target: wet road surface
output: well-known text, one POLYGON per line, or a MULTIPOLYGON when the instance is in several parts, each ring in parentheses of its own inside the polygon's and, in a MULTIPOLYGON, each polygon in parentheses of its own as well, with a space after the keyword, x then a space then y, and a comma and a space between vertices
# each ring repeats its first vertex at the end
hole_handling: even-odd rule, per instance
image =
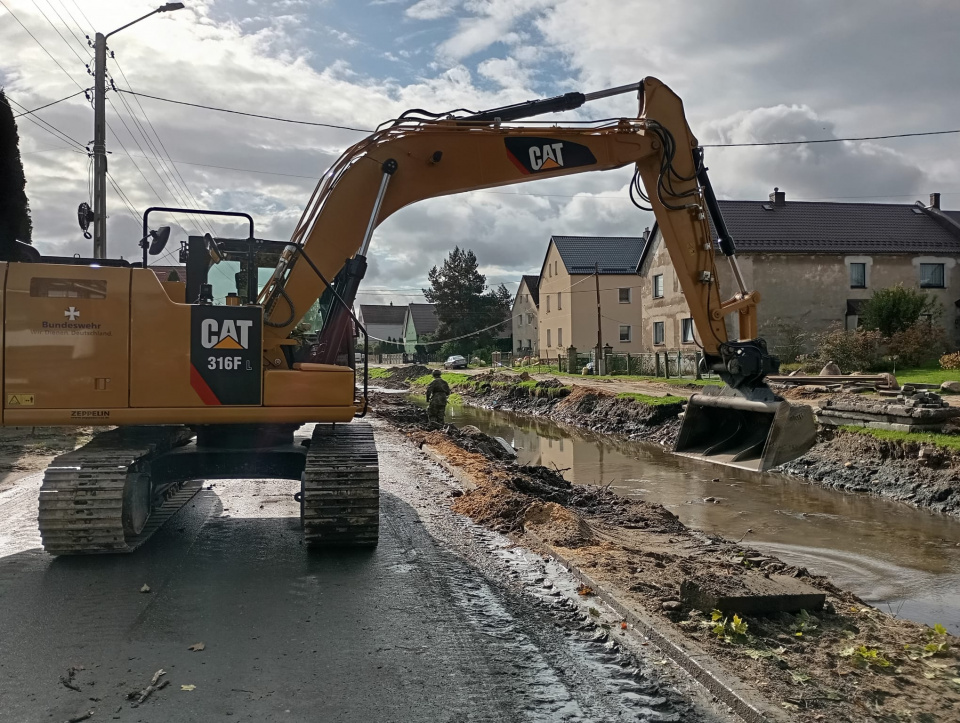
POLYGON ((308 553, 302 546, 294 484, 280 481, 218 482, 201 492, 142 548, 132 555, 52 558, 39 549, 36 519, 38 475, 0 496, 0 720, 16 723, 68 720, 92 709, 93 720, 150 721, 533 721, 724 720, 654 652, 633 654, 628 640, 611 640, 572 595, 575 582, 559 568, 446 510, 450 487, 443 473, 405 440, 378 424, 382 477, 381 542, 374 551, 308 553), (135 708, 126 694, 144 688, 161 668, 169 685, 135 708), (187 647, 202 642, 206 649, 192 653, 187 647))

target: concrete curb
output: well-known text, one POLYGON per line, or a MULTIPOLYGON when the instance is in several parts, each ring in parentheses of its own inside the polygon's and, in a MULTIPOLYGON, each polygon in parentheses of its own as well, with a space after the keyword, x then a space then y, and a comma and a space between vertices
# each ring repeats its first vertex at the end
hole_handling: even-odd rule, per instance
POLYGON ((624 604, 605 588, 532 532, 527 531, 522 538, 514 537, 519 544, 528 545, 532 541, 537 551, 548 555, 582 579, 595 593, 598 598, 617 612, 628 623, 658 646, 664 654, 689 674, 692 678, 734 711, 740 718, 748 723, 767 723, 784 719, 780 712, 755 697, 751 688, 737 676, 724 669, 709 653, 695 643, 681 636, 662 632, 663 624, 638 608, 624 604))

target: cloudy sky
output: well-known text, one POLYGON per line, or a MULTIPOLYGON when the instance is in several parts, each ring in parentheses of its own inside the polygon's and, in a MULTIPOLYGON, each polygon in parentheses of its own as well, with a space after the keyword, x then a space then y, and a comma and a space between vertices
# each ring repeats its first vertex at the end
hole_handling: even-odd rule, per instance
MULTIPOLYGON (((185 10, 155 16, 109 39, 116 58, 107 66, 119 87, 191 103, 366 129, 413 107, 442 111, 460 107, 483 109, 574 90, 588 92, 656 75, 682 95, 693 131, 704 144, 834 138, 954 129, 960 127, 960 66, 957 62, 960 6, 955 0, 797 0, 775 3, 746 0, 690 0, 681 4, 638 0, 188 0, 185 10)), ((322 171, 361 133, 256 119, 108 93, 110 174, 125 198, 109 187, 108 251, 112 255, 135 256, 142 210, 154 204, 251 212, 260 237, 286 240, 322 171)), ((653 218, 634 208, 627 198, 628 169, 537 182, 419 203, 391 217, 376 233, 362 302, 417 300, 428 270, 456 244, 474 249, 489 280, 515 289, 520 273, 538 272, 550 234, 637 235, 653 218)), ((761 200, 777 185, 792 199, 908 203, 940 191, 946 208, 960 208, 960 135, 880 141, 780 147, 709 149, 707 159, 719 196, 761 200)), ((92 85, 84 34, 111 31, 157 6, 134 0, 2 0, 0 11, 0 82, 17 105, 34 109, 92 85)), ((68 137, 18 118, 37 246, 45 253, 90 253, 76 222, 76 206, 89 198, 89 159, 79 148, 92 138, 93 112, 82 94, 35 114, 68 137)), ((562 116, 584 119, 635 115, 636 99, 626 94, 562 116)), ((207 229, 185 216, 177 216, 173 240, 207 229)), ((240 227, 213 221, 213 231, 239 236, 240 227)))

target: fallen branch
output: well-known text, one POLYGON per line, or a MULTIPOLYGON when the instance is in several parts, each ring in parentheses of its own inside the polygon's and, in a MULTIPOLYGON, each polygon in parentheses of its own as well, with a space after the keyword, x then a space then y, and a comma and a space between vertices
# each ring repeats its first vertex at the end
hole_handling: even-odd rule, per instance
POLYGON ((159 679, 166 674, 166 670, 160 669, 153 676, 149 685, 142 690, 132 692, 127 695, 127 700, 137 699, 133 704, 133 708, 145 702, 153 692, 163 689, 170 683, 167 679, 158 684, 159 679))

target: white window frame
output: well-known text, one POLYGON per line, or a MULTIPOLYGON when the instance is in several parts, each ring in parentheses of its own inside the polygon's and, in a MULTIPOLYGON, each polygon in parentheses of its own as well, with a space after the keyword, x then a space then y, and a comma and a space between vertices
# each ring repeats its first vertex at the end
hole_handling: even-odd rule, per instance
POLYGON ((695 327, 692 317, 681 319, 681 343, 695 343, 695 327), (686 333, 689 329, 689 335, 686 333))
POLYGON ((628 304, 632 303, 632 287, 622 287, 618 289, 618 299, 619 303, 624 304, 628 304), (623 296, 623 292, 626 292, 626 300, 624 300, 623 296))
POLYGON ((653 346, 661 346, 665 345, 665 322, 661 321, 654 321, 652 329, 653 331, 653 346), (659 341, 657 340, 658 334, 659 330, 659 341))
POLYGON ((867 288, 866 278, 867 280, 867 264, 861 261, 857 262, 849 262, 850 288, 853 289, 863 289, 867 288), (862 279, 863 283, 858 285, 854 285, 853 271, 854 267, 860 267, 862 270, 862 279))
POLYGON ((632 325, 619 325, 619 339, 620 343, 632 343, 632 325), (623 331, 625 329, 627 330, 626 339, 623 338, 623 331))
POLYGON ((652 298, 659 299, 664 297, 664 274, 657 274, 652 277, 652 291, 653 295, 652 298), (658 281, 659 283, 659 294, 658 291, 658 281))

